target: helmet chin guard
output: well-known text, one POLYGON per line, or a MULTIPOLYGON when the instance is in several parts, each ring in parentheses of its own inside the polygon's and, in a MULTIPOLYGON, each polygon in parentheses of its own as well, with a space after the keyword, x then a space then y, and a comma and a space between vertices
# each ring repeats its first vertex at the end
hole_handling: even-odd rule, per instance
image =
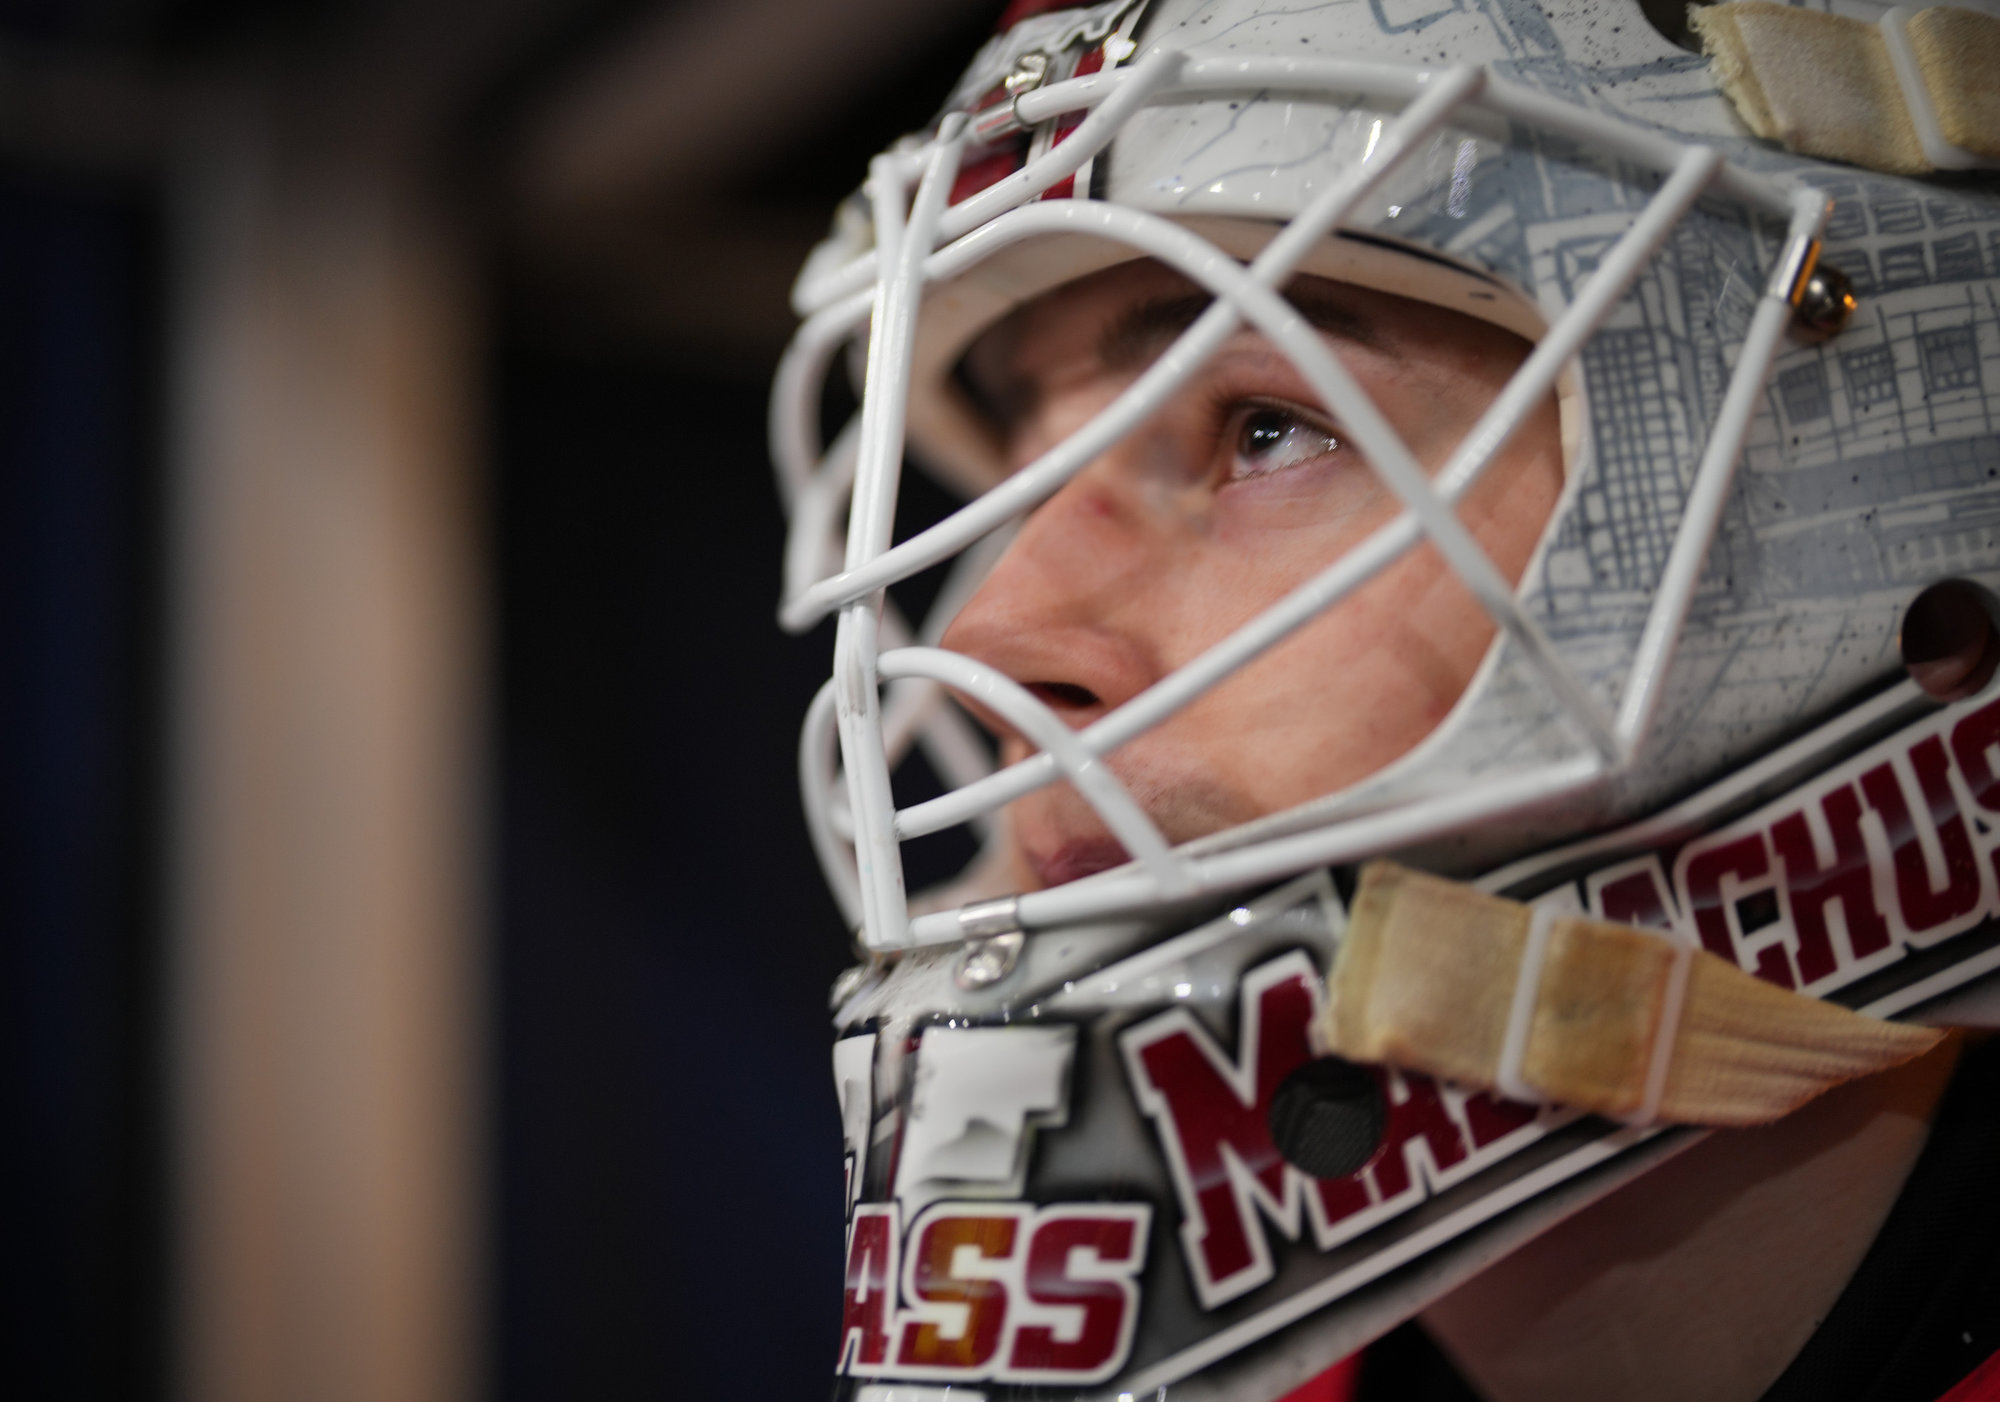
MULTIPOLYGON (((1700 1128, 1629 1125, 1555 1106, 1527 1106, 1388 1067, 1361 1067, 1316 1054, 1321 991, 1347 925, 1334 877, 1323 870, 1295 878, 1180 931, 1133 922, 930 947, 856 968, 837 991, 835 1070, 845 1131, 849 1225, 837 1396, 869 1401, 1163 1397, 1175 1402, 1273 1402, 1542 1231, 1698 1141, 1700 1128)), ((1939 710, 1906 683, 1652 818, 1509 866, 1478 883, 1551 911, 1635 923, 1847 1008, 1941 1024, 2000 1025, 2000 832, 1978 815, 2000 816, 2000 699, 1979 698, 1939 710), (1842 894, 1795 860, 1800 834, 1820 825, 1869 849, 1842 894), (1907 804, 1909 779, 1953 798, 1926 818, 1907 804), (1854 800, 1886 819, 1863 840, 1854 800), (1878 852, 1874 832, 1901 834, 1878 852)))
POLYGON ((816 853, 867 960, 837 991, 850 1222, 841 1394, 868 1402, 1071 1397, 1274 1400, 1521 1241, 1694 1139, 1696 1131, 1630 1127, 1318 1058, 1308 1033, 1345 921, 1338 870, 1389 854, 1524 901, 1670 932, 1781 986, 1882 1016, 1905 1015, 2000 966, 2000 702, 1977 697, 1941 709, 1901 678, 1897 623, 1918 591, 1943 578, 2000 585, 2000 198, 1975 183, 1931 186, 1793 157, 1749 138, 1701 62, 1599 5, 1270 7, 1261 0, 1111 0, 1026 17, 982 50, 933 129, 880 155, 793 290, 803 321, 773 387, 771 436, 791 525, 780 619, 796 631, 836 619, 833 670, 800 736, 801 785, 816 853), (1192 660, 1078 730, 1001 669, 937 645, 1023 519, 1160 410, 1244 327, 1282 353, 1399 505, 1401 514, 1192 660), (1413 750, 1349 786, 1176 846, 1117 772, 1117 754, 1422 547, 1434 549, 1487 615, 1496 636, 1450 714, 1413 750), (1142 257, 1167 266, 1214 301, 1090 421, 1011 474, 955 373, 977 336, 1019 307, 1103 269, 1142 257), (1442 465, 1431 472, 1281 290, 1303 273, 1434 304, 1521 334, 1533 349, 1442 465), (1068 784, 1132 860, 1077 882, 1011 894, 971 876, 912 909, 899 844, 966 823, 998 849, 1002 807, 1051 784, 1068 784), (1509 582, 1455 511, 1527 418, 1554 395, 1562 409, 1565 486, 1518 586, 1509 582), (905 449, 969 500, 930 528, 892 538, 905 449), (817 431, 824 378, 840 362, 861 366, 861 410, 827 446, 817 431), (974 701, 1037 751, 1000 770, 951 694, 974 701), (891 773, 917 747, 948 791, 898 809, 891 773), (950 567, 924 622, 907 621, 892 592, 919 573, 950 567))

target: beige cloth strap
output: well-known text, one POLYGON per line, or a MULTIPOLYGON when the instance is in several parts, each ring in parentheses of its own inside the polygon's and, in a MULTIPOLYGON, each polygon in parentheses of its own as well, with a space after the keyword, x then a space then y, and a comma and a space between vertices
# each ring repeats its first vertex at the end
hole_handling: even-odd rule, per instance
POLYGON ((1801 153, 1907 175, 2000 165, 2000 16, 1950 6, 1891 8, 1879 24, 1766 0, 1740 0, 1691 10, 1689 17, 1713 63, 1718 82, 1753 132, 1801 153))
POLYGON ((1840 1082, 1906 1062, 1937 1044, 1941 1031, 1878 1020, 1767 984, 1730 963, 1657 932, 1544 911, 1387 863, 1366 867, 1332 972, 1318 1036, 1323 1051, 1357 1061, 1390 1064, 1524 1101, 1560 1103, 1636 1123, 1666 1122, 1734 1126, 1771 1122, 1840 1082))

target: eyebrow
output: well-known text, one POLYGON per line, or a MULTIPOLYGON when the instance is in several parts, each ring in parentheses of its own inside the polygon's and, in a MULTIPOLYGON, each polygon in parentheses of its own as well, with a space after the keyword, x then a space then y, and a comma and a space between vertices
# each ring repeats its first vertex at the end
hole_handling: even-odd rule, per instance
MULTIPOLYGON (((1209 307, 1214 299, 1205 293, 1191 292, 1140 302, 1118 315, 1099 336, 1096 351, 1100 363, 1118 371, 1146 366, 1209 307)), ((1375 321, 1310 277, 1296 282, 1284 292, 1287 299, 1309 325, 1322 333, 1375 350, 1400 361, 1404 357, 1394 340, 1383 335, 1375 321)), ((959 362, 952 372, 957 388, 980 418, 1004 429, 1028 412, 1036 396, 1030 377, 994 386, 974 375, 969 356, 959 362)))
MULTIPOLYGON (((1106 327, 1098 342, 1098 359, 1109 368, 1124 369, 1148 363, 1168 344, 1188 328, 1214 301, 1203 293, 1144 301, 1124 311, 1106 327)), ((1310 325, 1324 334, 1394 355, 1394 348, 1386 345, 1374 322, 1343 299, 1309 283, 1289 290, 1287 299, 1310 325)))

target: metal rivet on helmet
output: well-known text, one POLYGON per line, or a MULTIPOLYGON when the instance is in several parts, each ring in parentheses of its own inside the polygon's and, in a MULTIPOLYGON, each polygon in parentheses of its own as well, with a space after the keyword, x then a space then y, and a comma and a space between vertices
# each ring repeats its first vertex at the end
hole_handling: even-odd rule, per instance
POLYGON ((1821 262, 1817 263, 1801 285, 1793 316, 1793 328, 1801 338, 1813 341, 1829 339, 1845 329, 1857 305, 1851 279, 1837 267, 1821 262))
POLYGON ((1032 51, 1021 56, 1014 69, 1004 81, 1004 90, 1011 99, 1042 86, 1048 74, 1050 60, 1048 54, 1032 51))
POLYGON ((960 958, 955 974, 955 982, 962 989, 973 990, 991 987, 1007 977, 1014 969, 1024 944, 1024 934, 1016 931, 969 942, 960 958))

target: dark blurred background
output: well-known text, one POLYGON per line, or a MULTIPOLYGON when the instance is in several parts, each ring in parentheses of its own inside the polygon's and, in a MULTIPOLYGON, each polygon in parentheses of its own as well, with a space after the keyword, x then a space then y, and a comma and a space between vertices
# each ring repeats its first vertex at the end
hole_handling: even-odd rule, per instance
POLYGON ((0 1383, 9 1397, 265 1402, 820 1397, 828 1386, 839 1276, 838 1131, 827 1057, 826 991, 847 950, 797 817, 793 736, 826 661, 826 638, 785 639, 773 625, 781 524, 764 444, 764 386, 792 324, 786 293, 797 264, 876 149, 927 120, 999 13, 997 0, 654 0, 406 0, 393 4, 211 0, 0 0, 0 1124, 20 1173, 5 1198, 0 1383))

